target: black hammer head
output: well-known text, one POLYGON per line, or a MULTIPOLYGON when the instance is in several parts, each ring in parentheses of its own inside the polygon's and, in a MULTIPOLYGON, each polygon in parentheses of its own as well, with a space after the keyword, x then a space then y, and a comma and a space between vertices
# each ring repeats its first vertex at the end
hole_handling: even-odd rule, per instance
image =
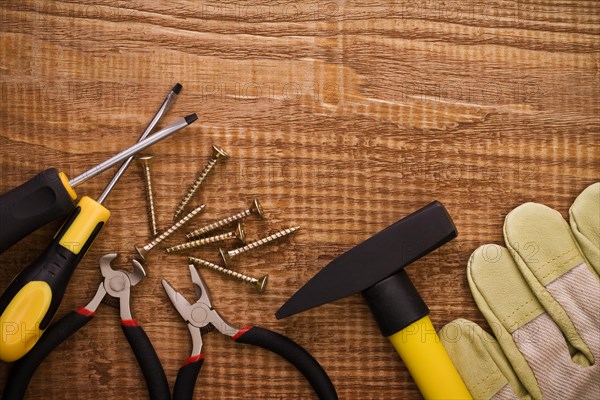
POLYGON ((339 256, 322 269, 291 297, 276 313, 276 318, 280 319, 365 290, 388 277, 398 272, 406 266, 434 250, 457 236, 457 231, 450 217, 441 203, 435 201, 391 225, 370 238, 339 256))

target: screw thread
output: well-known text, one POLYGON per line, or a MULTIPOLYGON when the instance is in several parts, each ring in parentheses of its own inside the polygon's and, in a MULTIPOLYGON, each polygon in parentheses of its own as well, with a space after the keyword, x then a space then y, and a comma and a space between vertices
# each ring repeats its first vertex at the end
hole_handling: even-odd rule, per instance
POLYGON ((190 257, 189 261, 198 266, 206 267, 215 270, 221 274, 254 286, 256 286, 258 282, 258 279, 254 278, 232 270, 198 258, 190 257))
POLYGON ((146 252, 150 250, 163 241, 178 229, 186 223, 201 211, 204 209, 205 205, 201 205, 192 211, 164 232, 157 237, 152 241, 143 247, 146 252))
POLYGON ((234 231, 200 239, 189 242, 183 243, 170 247, 165 250, 168 253, 189 249, 202 246, 208 244, 226 240, 231 239, 235 237, 235 231, 234 231))
POLYGON ((174 220, 180 214, 196 192, 206 177, 218 160, 216 157, 212 157, 193 183, 188 190, 185 196, 183 197, 175 211, 174 216, 174 220))
POLYGON ((253 212, 250 208, 246 210, 212 223, 206 226, 197 229, 187 234, 185 238, 191 239, 195 238, 209 232, 219 228, 230 224, 244 218, 248 216, 253 212))
POLYGON ((232 258, 238 255, 261 246, 280 238, 288 235, 296 231, 301 227, 296 226, 290 228, 284 229, 277 232, 268 236, 257 240, 242 247, 228 251, 230 258, 232 258))
POLYGON ((150 222, 151 233, 154 238, 158 233, 157 224, 156 213, 153 194, 151 172, 149 165, 145 165, 143 169, 143 175, 144 173, 146 192, 147 200, 150 222))

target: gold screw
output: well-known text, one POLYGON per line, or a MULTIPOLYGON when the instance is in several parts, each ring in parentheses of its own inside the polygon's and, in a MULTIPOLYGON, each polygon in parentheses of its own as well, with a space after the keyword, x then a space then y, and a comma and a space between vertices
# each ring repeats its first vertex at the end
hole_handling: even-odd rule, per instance
POLYGON ((212 269, 226 276, 228 276, 254 286, 258 292, 263 292, 268 284, 268 274, 265 275, 259 278, 254 278, 220 266, 210 262, 197 258, 189 257, 189 261, 196 266, 205 267, 212 269))
POLYGON ((213 145, 212 148, 213 152, 211 158, 207 164, 190 187, 185 195, 180 202, 176 209, 174 213, 174 220, 176 220, 178 216, 184 209, 198 189, 208 174, 212 169, 217 162, 221 159, 226 160, 231 156, 225 151, 217 146, 213 145))
POLYGON ((153 156, 147 155, 137 158, 138 163, 139 163, 142 169, 144 180, 146 192, 147 201, 151 233, 154 238, 158 234, 153 192, 152 185, 151 167, 153 156))
POLYGON ((245 232, 242 223, 238 222, 237 228, 233 231, 209 237, 203 238, 189 242, 183 243, 167 248, 165 251, 169 253, 180 251, 202 246, 208 244, 231 239, 236 239, 243 243, 245 242, 245 232))
POLYGON ((186 237, 188 239, 193 239, 214 230, 240 220, 252 214, 259 216, 260 218, 264 217, 264 213, 261 205, 258 199, 254 199, 251 205, 248 209, 220 220, 212 223, 208 225, 197 229, 187 234, 186 237))
POLYGON ((143 246, 136 244, 134 247, 144 261, 148 253, 157 245, 163 241, 178 229, 200 212, 204 209, 205 205, 201 205, 188 214, 172 226, 149 243, 143 246))
POLYGON ((222 250, 224 249, 219 249, 220 254, 226 266, 230 263, 232 258, 250 250, 251 250, 288 235, 296 231, 301 227, 296 226, 290 228, 284 229, 277 232, 268 236, 257 240, 242 247, 228 251, 222 250))

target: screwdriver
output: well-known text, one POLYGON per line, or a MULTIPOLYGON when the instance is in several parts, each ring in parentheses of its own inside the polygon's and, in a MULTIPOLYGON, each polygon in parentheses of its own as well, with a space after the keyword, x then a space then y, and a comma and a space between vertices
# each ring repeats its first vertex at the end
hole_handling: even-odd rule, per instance
MULTIPOLYGON (((21 358, 35 345, 53 318, 60 304, 69 281, 75 269, 110 216, 110 212, 101 204, 115 184, 112 180, 96 202, 88 196, 82 197, 73 211, 43 253, 14 279, 0 298, 0 360, 10 362, 21 358)), ((198 118, 192 114, 176 122, 120 154, 125 154, 122 160, 149 146, 145 144, 152 140, 156 141, 190 124, 198 118)), ((105 164, 112 161, 108 161, 94 168, 106 169, 105 164)), ((121 176, 123 171, 119 170, 116 175, 121 176)))
POLYGON ((0 196, 0 254, 15 243, 35 230, 58 218, 65 216, 74 209, 74 201, 77 197, 73 188, 166 137, 190 124, 197 118, 194 113, 178 120, 168 127, 156 133, 69 181, 65 174, 53 168, 46 169, 26 182, 0 196))

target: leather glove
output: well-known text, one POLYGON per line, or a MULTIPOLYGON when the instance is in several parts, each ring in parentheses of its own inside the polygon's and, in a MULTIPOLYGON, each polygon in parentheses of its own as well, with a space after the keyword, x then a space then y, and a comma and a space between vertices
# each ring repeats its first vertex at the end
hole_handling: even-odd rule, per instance
POLYGON ((471 255, 467 269, 468 282, 476 303, 492 329, 494 337, 472 322, 465 320, 455 320, 440 330, 440 338, 473 397, 477 399, 600 399, 600 183, 596 183, 584 190, 570 208, 570 226, 557 211, 540 204, 528 203, 519 206, 507 215, 504 226, 505 247, 491 244, 482 246, 471 255))

